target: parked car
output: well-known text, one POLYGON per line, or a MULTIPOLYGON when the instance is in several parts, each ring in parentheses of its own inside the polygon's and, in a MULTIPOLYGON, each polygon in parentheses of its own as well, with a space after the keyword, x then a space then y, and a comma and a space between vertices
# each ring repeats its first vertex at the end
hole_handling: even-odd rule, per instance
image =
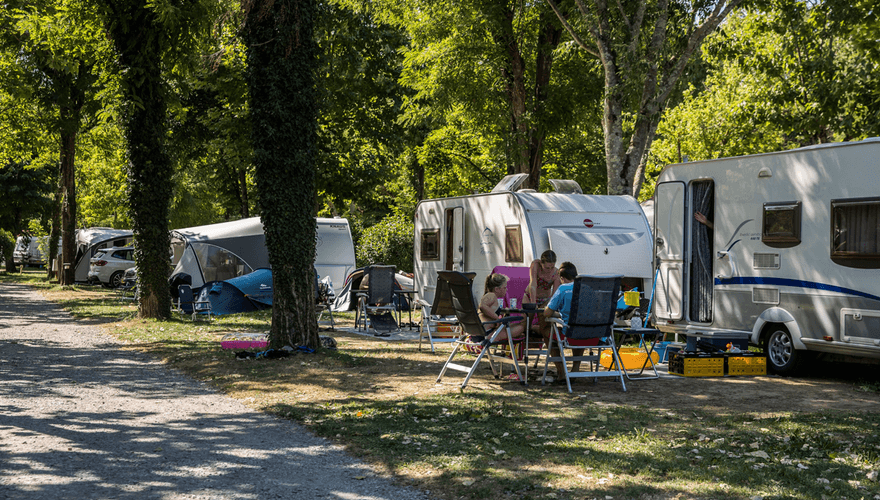
POLYGON ((133 247, 110 247, 112 248, 102 249, 90 259, 90 269, 88 275, 88 283, 99 283, 107 287, 115 288, 121 285, 124 274, 126 270, 135 265, 133 251, 133 247))

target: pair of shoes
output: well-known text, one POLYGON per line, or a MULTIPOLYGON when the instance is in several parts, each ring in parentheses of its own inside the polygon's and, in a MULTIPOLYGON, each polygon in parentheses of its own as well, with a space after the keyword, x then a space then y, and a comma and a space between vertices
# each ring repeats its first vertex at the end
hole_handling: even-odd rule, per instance
POLYGON ((515 373, 511 373, 507 378, 508 380, 513 381, 519 381, 523 380, 520 378, 520 376, 515 373))
POLYGON ((390 337, 391 335, 390 333, 378 332, 373 334, 375 335, 373 336, 380 337, 390 337))

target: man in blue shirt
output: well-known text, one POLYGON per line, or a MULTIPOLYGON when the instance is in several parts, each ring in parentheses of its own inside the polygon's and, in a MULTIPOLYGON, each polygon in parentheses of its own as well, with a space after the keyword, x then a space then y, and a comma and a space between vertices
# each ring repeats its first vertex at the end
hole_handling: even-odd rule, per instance
MULTIPOLYGON (((559 316, 566 325, 569 321, 573 292, 573 282, 577 275, 577 270, 574 264, 570 262, 563 262, 559 269, 560 280, 562 283, 551 298, 546 307, 543 313, 545 317, 549 318, 555 316, 559 316)), ((544 339, 545 345, 549 345, 550 335, 551 331, 549 322, 546 322, 547 327, 541 332, 544 339)), ((555 362, 557 378, 564 373, 563 367, 561 362, 555 362)), ((559 349, 555 347, 550 353, 551 358, 560 356, 559 349)), ((573 356, 579 356, 583 355, 584 349, 573 349, 573 356)), ((580 367, 580 362, 574 362, 572 371, 578 371, 580 367)), ((565 331, 561 332, 564 336, 565 331)))

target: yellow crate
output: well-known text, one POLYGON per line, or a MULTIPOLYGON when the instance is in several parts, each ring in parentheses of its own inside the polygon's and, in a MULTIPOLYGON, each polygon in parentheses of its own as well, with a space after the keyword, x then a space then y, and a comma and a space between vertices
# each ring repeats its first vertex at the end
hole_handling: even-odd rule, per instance
POLYGON ((625 305, 638 307, 640 304, 640 293, 637 291, 625 291, 624 294, 624 301, 625 305))
POLYGON ((671 360, 669 373, 682 376, 691 377, 701 377, 724 376, 724 357, 687 357, 676 355, 675 360, 671 360))
POLYGON ((766 357, 762 356, 738 357, 728 357, 728 375, 735 376, 766 375, 766 357))

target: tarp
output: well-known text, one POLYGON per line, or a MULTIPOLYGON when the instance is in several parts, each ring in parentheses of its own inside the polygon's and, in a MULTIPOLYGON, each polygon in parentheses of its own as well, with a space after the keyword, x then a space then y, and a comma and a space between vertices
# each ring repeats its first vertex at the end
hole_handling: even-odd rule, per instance
POLYGON ((206 300, 211 302, 211 314, 220 315, 242 313, 271 308, 273 295, 271 270, 263 268, 242 276, 223 281, 217 281, 206 283, 199 291, 199 300, 206 300))

